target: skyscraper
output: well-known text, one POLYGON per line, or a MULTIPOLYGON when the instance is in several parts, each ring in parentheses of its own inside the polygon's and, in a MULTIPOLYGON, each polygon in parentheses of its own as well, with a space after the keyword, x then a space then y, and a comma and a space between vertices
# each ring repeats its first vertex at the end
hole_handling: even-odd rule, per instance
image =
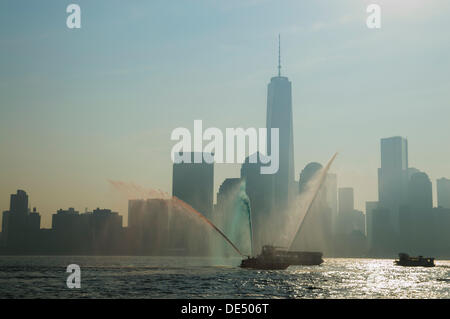
POLYGON ((219 225, 223 225, 225 218, 229 216, 233 205, 239 192, 242 181, 241 178, 226 178, 219 188, 219 192, 217 194, 217 203, 215 207, 214 213, 214 217, 215 217, 214 221, 218 222, 219 225))
POLYGON ((28 196, 25 191, 21 190, 17 190, 17 194, 11 194, 10 201, 10 212, 15 214, 26 215, 28 214, 28 196))
POLYGON ((437 180, 437 188, 438 206, 441 207, 445 208, 450 209, 450 179, 444 178, 442 178, 437 180))
POLYGON ((408 205, 414 209, 417 213, 422 214, 429 214, 432 208, 432 184, 427 174, 423 172, 419 172, 412 175, 409 182, 408 197, 408 205))
POLYGON ((337 183, 337 175, 332 173, 328 173, 325 181, 325 185, 327 192, 327 201, 329 206, 330 206, 333 216, 336 216, 338 211, 338 204, 337 183))
MULTIPOLYGON (((328 205, 327 200, 327 188, 322 186, 319 190, 302 222, 302 227, 296 235, 292 245, 293 249, 306 250, 318 250, 326 253, 330 252, 332 245, 332 222, 331 209, 328 205)), ((309 183, 319 175, 323 167, 320 163, 313 162, 307 164, 300 174, 299 179, 299 191, 300 195, 310 192, 310 188, 309 183)))
POLYGON ((366 224, 366 231, 365 231, 369 250, 372 248, 374 239, 374 212, 377 208, 378 206, 378 202, 370 201, 366 203, 366 211, 365 215, 366 219, 365 226, 366 224))
POLYGON ((242 182, 242 178, 226 178, 219 188, 219 192, 217 194, 217 203, 214 209, 214 215, 213 222, 220 227, 224 231, 228 234, 229 221, 233 219, 233 215, 236 204, 239 199, 239 193, 241 188, 242 182))
POLYGON ((338 198, 339 206, 339 214, 349 213, 353 212, 354 208, 354 193, 353 188, 347 188, 339 188, 339 194, 338 198))
MULTIPOLYGON (((323 167, 320 163, 314 162, 310 163, 309 162, 301 172, 299 178, 299 193, 301 193, 307 191, 308 185, 308 184, 320 171, 323 167)), ((326 192, 324 188, 321 188, 320 192, 323 194, 326 192)), ((326 200, 326 198, 322 198, 322 200, 326 200)))
POLYGON ((363 213, 354 209, 354 192, 353 188, 347 187, 345 188, 339 188, 338 193, 338 208, 339 206, 337 225, 337 233, 342 234, 349 234, 355 230, 357 230, 364 234, 364 226, 365 222, 363 213))
POLYGON ((35 208, 31 214, 28 207, 28 196, 24 190, 18 190, 16 194, 12 194, 10 198, 10 210, 3 212, 2 221, 2 239, 3 245, 7 246, 12 249, 16 249, 19 251, 24 252, 29 248, 29 244, 35 241, 35 237, 40 228, 40 215, 35 208))
POLYGON ((432 184, 427 174, 423 172, 417 172, 410 177, 408 188, 408 204, 400 207, 399 212, 399 219, 400 247, 402 251, 409 251, 415 254, 424 254, 431 251, 433 244, 433 233, 434 215, 432 212, 432 184))
POLYGON ((276 209, 283 210, 287 208, 289 201, 294 191, 294 173, 293 126, 292 104, 291 83, 287 77, 281 76, 280 47, 280 40, 279 43, 278 76, 272 77, 268 86, 267 105, 267 122, 266 124, 268 132, 267 141, 267 148, 269 155, 271 152, 271 128, 279 128, 279 168, 278 172, 274 174, 274 205, 276 209))
MULTIPOLYGON (((141 254, 165 254, 169 248, 169 216, 171 208, 170 200, 160 199, 149 199, 145 200, 129 200, 128 205, 128 226, 132 233, 134 238, 135 244, 133 248, 134 252, 141 254)), ((174 231, 173 241, 176 242, 175 238, 178 234, 174 231)))
MULTIPOLYGON (((250 200, 252 226, 253 228, 253 247, 255 252, 260 251, 263 245, 273 242, 277 239, 278 235, 273 232, 273 229, 280 229, 270 223, 281 221, 279 217, 275 222, 271 217, 271 213, 274 211, 273 206, 273 197, 274 193, 273 184, 273 175, 269 174, 260 174, 260 168, 264 165, 260 162, 254 163, 250 163, 250 157, 247 157, 241 168, 241 179, 245 181, 246 193, 250 200)), ((264 155, 258 153, 257 158, 264 159, 264 155)))
POLYGON ((204 162, 198 163, 194 163, 194 153, 190 153, 191 157, 191 163, 186 163, 182 162, 173 164, 173 172, 172 195, 191 205, 191 206, 206 217, 211 218, 213 210, 213 199, 214 195, 213 191, 214 185, 214 167, 213 163, 208 163, 204 162))
POLYGON ((398 231, 399 208, 407 203, 408 191, 408 176, 411 172, 408 172, 408 144, 407 139, 398 136, 396 137, 385 138, 381 139, 381 166, 378 170, 379 206, 390 211, 390 223, 392 224, 394 231, 398 231))

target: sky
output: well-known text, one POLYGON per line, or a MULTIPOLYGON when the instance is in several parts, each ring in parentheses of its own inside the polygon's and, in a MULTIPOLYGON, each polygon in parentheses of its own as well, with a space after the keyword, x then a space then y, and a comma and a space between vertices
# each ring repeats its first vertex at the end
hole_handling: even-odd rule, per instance
MULTIPOLYGON (((42 217, 41 227, 51 227, 51 215, 59 208, 75 207, 79 211, 99 207, 112 209, 127 217, 127 198, 112 187, 109 180, 122 181, 171 193, 172 170, 170 133, 177 127, 192 129, 194 120, 201 119, 204 127, 265 127, 267 84, 277 71, 278 34, 281 35, 281 73, 292 81, 295 162, 296 178, 307 163, 315 161, 325 164, 336 151, 340 154, 330 170, 338 175, 338 187, 354 187, 356 209, 364 210, 365 202, 377 200, 377 169, 380 165, 380 138, 400 135, 409 138, 409 166, 425 171, 433 182, 435 203, 435 182, 438 177, 450 177, 449 119, 450 115, 450 43, 448 39, 450 4, 449 0, 292 0, 276 1, 264 0, 130 1, 108 0, 37 1, 2 0, 0 6, 0 211, 9 209, 9 195, 22 188, 30 195, 30 207, 36 206, 42 217), (372 3, 381 4, 381 29, 368 29, 366 7, 372 3), (81 29, 68 29, 66 7, 70 2, 81 6, 81 29)), ((239 176, 239 165, 222 164, 215 166, 215 193, 225 178, 239 176)))

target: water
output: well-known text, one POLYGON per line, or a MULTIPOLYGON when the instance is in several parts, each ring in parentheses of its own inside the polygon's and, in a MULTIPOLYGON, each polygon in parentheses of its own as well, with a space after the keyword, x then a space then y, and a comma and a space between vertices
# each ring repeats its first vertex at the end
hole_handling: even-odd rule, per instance
POLYGON ((392 260, 360 259, 326 259, 322 266, 291 266, 285 271, 261 271, 238 268, 239 259, 227 260, 227 265, 217 265, 217 260, 210 258, 172 257, 72 257, 65 256, 51 257, 8 257, 0 256, 0 298, 7 298, 450 298, 450 261, 436 261, 436 268, 409 268, 394 266, 392 260), (66 289, 66 266, 72 262, 81 266, 81 289, 66 289))

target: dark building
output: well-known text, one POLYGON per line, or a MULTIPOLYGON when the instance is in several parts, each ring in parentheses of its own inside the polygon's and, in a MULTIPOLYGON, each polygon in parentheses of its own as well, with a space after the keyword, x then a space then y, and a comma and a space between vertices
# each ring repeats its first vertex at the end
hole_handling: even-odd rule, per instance
POLYGON ((328 173, 326 178, 325 183, 327 194, 327 202, 330 207, 332 211, 332 229, 333 233, 335 232, 336 228, 336 221, 338 213, 338 196, 337 179, 337 175, 332 173, 328 173))
MULTIPOLYGON (((329 255, 332 251, 332 211, 327 202, 327 189, 325 184, 320 189, 316 197, 312 203, 302 222, 299 232, 297 233, 292 246, 296 250, 304 250, 321 251, 329 255)), ((309 183, 319 174, 323 167, 320 163, 313 162, 308 164, 307 164, 300 174, 299 181, 299 200, 302 200, 302 197, 310 191, 311 184, 309 183)), ((306 195, 306 200, 309 200, 309 196, 306 195)))
POLYGON ((181 255, 202 256, 209 254, 211 235, 216 235, 209 226, 199 220, 198 215, 189 210, 186 206, 175 199, 148 199, 146 200, 130 200, 129 203, 128 227, 126 231, 126 240, 131 254, 146 255, 181 255))
POLYGON ((93 244, 93 254, 112 254, 116 253, 121 243, 121 234, 123 222, 123 217, 116 212, 114 212, 109 209, 103 209, 97 208, 91 213, 86 213, 81 215, 87 215, 91 219, 93 244))
POLYGON ((424 255, 428 252, 431 252, 435 243, 433 232, 434 226, 434 220, 432 212, 432 185, 427 173, 419 172, 412 175, 409 181, 408 188, 408 202, 400 208, 400 242, 402 251, 407 251, 412 254, 420 254, 424 255))
POLYGON ((361 233, 361 236, 365 236, 366 232, 366 225, 365 227, 366 219, 364 213, 354 208, 354 192, 353 188, 348 187, 344 188, 339 188, 339 195, 338 197, 339 201, 338 226, 337 232, 341 234, 348 235, 354 232, 358 232, 361 233))
POLYGON ((367 247, 369 252, 370 252, 373 244, 374 235, 373 222, 373 217, 374 209, 375 211, 378 207, 378 202, 372 201, 368 202, 366 202, 366 209, 365 216, 366 220, 365 221, 365 233, 367 240, 367 247))
POLYGON ((227 232, 227 225, 229 221, 232 217, 233 211, 235 209, 236 201, 240 191, 242 182, 241 178, 226 178, 219 188, 219 192, 217 194, 217 203, 215 207, 213 221, 216 225, 221 226, 223 231, 227 232))
POLYGON ((12 194, 10 200, 10 210, 3 212, 2 221, 2 245, 9 251, 13 251, 19 253, 26 253, 35 248, 37 238, 40 228, 40 215, 35 208, 30 213, 28 206, 28 196, 24 190, 18 190, 16 194, 12 194))
POLYGON ((394 231, 398 234, 399 230, 399 211, 400 207, 406 204, 408 197, 408 142, 405 138, 398 136, 394 137, 386 138, 381 139, 381 166, 378 170, 379 206, 389 210, 392 217, 390 220, 394 231))
POLYGON ((432 184, 427 174, 423 172, 419 172, 412 175, 409 181, 408 190, 408 203, 416 212, 421 213, 427 213, 431 211, 433 203, 432 198, 432 184))
POLYGON ((122 229, 122 218, 119 214, 108 209, 102 209, 98 208, 91 212, 80 213, 72 208, 66 210, 59 209, 56 214, 52 214, 52 234, 47 236, 52 236, 54 240, 47 249, 51 250, 57 254, 111 254, 118 253, 122 245, 121 241, 122 229))
POLYGON ((267 120, 266 125, 268 134, 267 138, 268 148, 267 146, 268 154, 271 154, 271 128, 279 128, 279 169, 277 173, 273 174, 274 207, 279 211, 287 209, 291 199, 296 194, 294 176, 294 165, 293 122, 292 102, 291 83, 287 77, 281 76, 281 71, 280 56, 279 54, 278 72, 278 76, 272 77, 268 85, 267 100, 267 120))
POLYGON ((20 190, 11 196, 10 210, 3 213, 3 220, 0 253, 5 254, 27 254, 34 255, 38 254, 47 255, 51 254, 60 255, 80 254, 91 255, 129 254, 125 241, 124 232, 122 226, 122 216, 108 209, 97 208, 91 212, 80 213, 72 208, 65 210, 59 209, 52 217, 52 229, 40 229, 41 216, 34 207, 31 212, 28 208, 28 197, 25 191, 20 190))
POLYGON ((17 190, 17 194, 11 194, 10 201, 10 212, 12 212, 19 215, 27 215, 28 213, 28 196, 25 191, 21 190, 17 190))
POLYGON ((218 211, 222 213, 226 214, 228 203, 229 205, 229 199, 234 197, 238 193, 240 185, 242 180, 239 178, 226 178, 219 188, 219 192, 217 194, 217 204, 216 206, 218 211))
POLYGON ((347 187, 343 188, 339 188, 338 193, 338 212, 340 215, 348 212, 352 212, 354 209, 354 192, 353 188, 347 187))
MULTIPOLYGON (((169 240, 170 240, 169 233, 170 230, 169 217, 171 206, 170 200, 158 199, 149 199, 147 200, 129 200, 128 205, 128 229, 133 236, 127 240, 131 243, 130 248, 135 253, 145 255, 164 255, 169 254, 170 245, 169 240)), ((174 242, 173 248, 178 243, 174 242)), ((181 241, 181 245, 184 243, 181 241)))
POLYGON ((208 218, 212 218, 213 208, 214 186, 214 167, 213 163, 208 163, 204 161, 202 156, 202 163, 194 163, 194 159, 195 153, 190 153, 191 157, 191 163, 186 163, 182 162, 173 164, 172 195, 187 203, 208 218))
POLYGON ((68 210, 58 209, 57 213, 52 215, 52 229, 56 231, 67 232, 72 230, 80 230, 79 224, 78 226, 80 213, 73 208, 69 208, 68 210))
POLYGON ((450 209, 450 179, 445 178, 441 178, 437 180, 437 193, 438 207, 440 207, 450 209))
POLYGON ((434 256, 449 259, 450 257, 450 208, 437 207, 439 208, 433 208, 432 213, 432 220, 434 220, 433 226, 433 232, 431 236, 434 242, 434 246, 430 248, 430 254, 434 256))
POLYGON ((382 207, 377 206, 377 207, 373 209, 371 213, 372 227, 373 233, 371 237, 372 243, 370 247, 369 255, 376 257, 396 257, 399 252, 398 249, 398 237, 396 232, 393 227, 392 219, 393 217, 390 210, 382 207))
POLYGON ((298 192, 301 193, 307 191, 308 185, 308 184, 320 171, 323 167, 320 163, 314 162, 307 164, 300 174, 299 181, 298 186, 299 184, 299 188, 298 192))
POLYGON ((41 217, 39 213, 38 211, 37 213, 36 207, 33 207, 33 211, 29 213, 28 218, 27 224, 28 230, 32 232, 36 232, 40 230, 40 227, 41 217))
POLYGON ((52 227, 53 237, 57 240, 51 244, 52 250, 56 253, 60 253, 69 252, 73 254, 90 254, 92 248, 93 236, 91 214, 81 214, 73 208, 66 209, 68 210, 59 209, 57 213, 52 215, 52 227))
MULTIPOLYGON (((241 251, 245 254, 252 255, 252 242, 253 240, 251 220, 251 209, 250 200, 246 192, 246 183, 245 179, 237 178, 227 178, 221 185, 217 194, 217 203, 213 221, 232 242, 238 244, 241 251)), ((230 254, 235 255, 235 252, 229 249, 230 247, 222 238, 218 238, 214 245, 215 249, 222 249, 221 255, 226 256, 230 254)))
MULTIPOLYGON (((250 201, 252 226, 253 230, 253 252, 259 252, 263 245, 275 242, 279 234, 274 234, 273 229, 281 229, 282 215, 277 218, 272 218, 271 214, 274 210, 274 191, 273 189, 274 185, 273 180, 274 176, 270 174, 261 174, 260 169, 266 162, 264 158, 256 163, 250 163, 250 155, 245 161, 241 168, 241 179, 245 181, 245 185, 246 193, 250 201), (280 225, 276 225, 272 223, 280 223, 280 225)), ((257 158, 261 159, 264 155, 257 153, 257 158)))

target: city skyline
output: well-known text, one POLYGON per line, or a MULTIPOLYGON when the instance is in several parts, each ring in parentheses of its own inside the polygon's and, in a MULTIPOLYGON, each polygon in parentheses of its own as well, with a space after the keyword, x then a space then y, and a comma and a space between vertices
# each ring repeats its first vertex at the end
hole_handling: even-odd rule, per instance
MULTIPOLYGON (((427 174, 409 166, 407 140, 401 137, 380 139, 382 164, 379 172, 380 202, 366 202, 366 216, 354 207, 354 189, 348 187, 336 189, 334 181, 335 175, 327 173, 334 156, 325 168, 317 162, 311 162, 302 170, 295 195, 285 211, 279 210, 273 202, 275 185, 273 176, 260 173, 258 163, 248 163, 248 157, 241 169, 241 178, 229 178, 224 180, 217 195, 218 203, 213 207, 212 189, 214 164, 203 163, 174 163, 172 196, 155 190, 139 198, 128 200, 128 226, 124 226, 122 216, 112 210, 96 208, 91 212, 80 213, 73 208, 58 210, 52 217, 52 229, 41 227, 41 215, 35 208, 31 209, 27 192, 19 189, 16 194, 10 194, 10 209, 2 213, 2 230, 0 238, 0 253, 23 254, 119 254, 206 255, 224 251, 211 235, 211 229, 199 227, 208 224, 226 239, 241 256, 237 245, 251 255, 266 242, 280 243, 289 232, 293 237, 292 245, 301 249, 324 251, 327 257, 384 257, 394 255, 396 251, 411 251, 417 254, 430 253, 448 257, 448 228, 450 216, 448 180, 441 179, 439 198, 440 207, 433 207, 431 182, 427 174), (298 229, 288 230, 297 219, 302 220, 298 229), (302 217, 302 203, 308 207, 302 217), (314 188, 318 180, 323 188, 314 188), (334 198, 338 194, 338 209, 334 198)), ((192 159, 195 153, 191 153, 188 157, 192 159)))
MULTIPOLYGON (((268 79, 277 73, 277 34, 281 33, 283 41, 283 72, 293 84, 294 154, 296 180, 307 163, 315 161, 323 163, 337 150, 340 154, 332 169, 337 175, 338 187, 352 187, 355 191, 355 209, 364 210, 365 202, 377 200, 377 170, 380 166, 378 139, 393 136, 408 136, 410 165, 427 173, 433 184, 433 200, 436 207, 436 179, 450 176, 450 152, 441 138, 447 134, 449 84, 447 80, 449 44, 433 30, 445 23, 445 14, 433 11, 433 5, 425 5, 406 14, 386 8, 383 29, 371 34, 361 22, 365 7, 330 4, 327 8, 310 3, 298 4, 291 2, 281 7, 270 1, 257 8, 251 2, 208 5, 208 14, 170 16, 168 7, 163 10, 162 16, 190 27, 184 33, 171 26, 163 37, 153 30, 168 25, 159 19, 150 19, 159 5, 144 4, 123 8, 116 3, 110 5, 81 2, 87 20, 78 34, 59 27, 58 6, 51 7, 43 0, 44 14, 29 18, 20 4, 1 3, 10 10, 0 10, 0 21, 10 27, 1 28, 1 38, 7 49, 1 52, 0 93, 2 97, 2 116, 0 120, 0 147, 2 151, 0 184, 0 211, 8 208, 8 195, 21 188, 33 195, 31 203, 42 213, 42 226, 50 227, 51 214, 61 208, 74 207, 82 212, 85 208, 108 207, 126 216, 127 200, 111 188, 107 180, 120 180, 171 192, 170 130, 179 126, 188 126, 197 118, 202 118, 209 127, 259 127, 265 124, 265 91, 268 79), (274 21, 264 27, 257 17, 266 15, 268 11, 274 11, 274 21), (427 38, 419 51, 415 49, 416 37, 427 38), (121 15, 122 23, 114 22, 114 14, 121 15), (243 29, 237 36, 234 23, 243 29), (402 47, 395 44, 401 34, 402 47), (30 34, 35 23, 41 26, 30 34), (200 29, 205 22, 211 29, 200 29), (136 22, 127 26, 127 18, 136 22), (403 56, 400 64, 394 57, 403 56), (93 46, 96 50, 79 49, 93 46), (251 23, 243 20, 251 16, 251 23)), ((215 165, 214 195, 225 178, 239 176, 240 165, 215 165)), ((183 10, 185 5, 175 3, 171 9, 183 10)), ((39 4, 26 4, 32 8, 39 4)))

